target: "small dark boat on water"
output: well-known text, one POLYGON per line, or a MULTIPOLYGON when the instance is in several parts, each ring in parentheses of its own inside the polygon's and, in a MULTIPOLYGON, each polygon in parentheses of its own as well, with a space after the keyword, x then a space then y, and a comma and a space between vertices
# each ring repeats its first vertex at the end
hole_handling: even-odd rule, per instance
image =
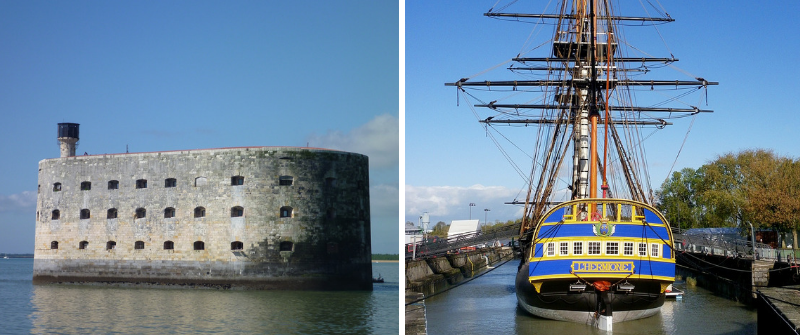
POLYGON ((384 278, 379 274, 380 275, 376 278, 372 278, 372 282, 375 283, 384 283, 384 278))

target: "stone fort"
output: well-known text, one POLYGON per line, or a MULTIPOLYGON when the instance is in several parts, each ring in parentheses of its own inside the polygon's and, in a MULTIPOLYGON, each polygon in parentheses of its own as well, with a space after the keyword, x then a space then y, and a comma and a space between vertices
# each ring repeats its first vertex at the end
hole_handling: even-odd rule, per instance
POLYGON ((248 147, 75 156, 75 147, 79 138, 79 124, 61 122, 58 127, 61 157, 39 161, 34 267, 34 283, 115 283, 174 284, 228 288, 273 289, 372 289, 368 160, 366 155, 324 149, 287 147, 248 147))

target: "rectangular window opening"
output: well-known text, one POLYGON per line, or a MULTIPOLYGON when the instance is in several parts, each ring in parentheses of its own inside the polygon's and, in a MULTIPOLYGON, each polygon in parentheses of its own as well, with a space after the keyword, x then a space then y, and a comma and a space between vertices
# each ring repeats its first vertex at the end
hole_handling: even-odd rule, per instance
POLYGON ((583 242, 581 242, 575 241, 577 242, 573 242, 573 255, 582 255, 583 253, 583 242))
POLYGON ((618 246, 619 242, 606 242, 606 255, 618 255, 619 253, 619 251, 618 246))
POLYGON ((597 241, 598 242, 593 241, 592 242, 588 242, 588 255, 600 255, 601 253, 601 242, 597 241))
POLYGON ((562 256, 567 256, 569 253, 569 242, 560 242, 559 251, 559 255, 562 256))
POLYGON ((634 243, 632 242, 624 242, 624 256, 633 256, 634 254, 634 243))
POLYGON ((651 244, 651 256, 654 257, 660 257, 659 254, 660 244, 656 243, 652 243, 654 244, 651 244))

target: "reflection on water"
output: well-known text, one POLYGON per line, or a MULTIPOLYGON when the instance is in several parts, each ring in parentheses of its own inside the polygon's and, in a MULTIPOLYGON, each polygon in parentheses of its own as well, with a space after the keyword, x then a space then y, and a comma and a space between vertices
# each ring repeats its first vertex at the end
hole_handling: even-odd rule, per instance
POLYGON ((143 288, 65 285, 31 285, 32 262, 28 261, 23 274, 16 274, 19 287, 12 291, 5 281, 10 274, 0 266, 0 299, 4 306, 0 308, 0 314, 11 318, 0 317, 0 332, 46 334, 97 334, 120 333, 124 334, 205 333, 311 334, 397 334, 399 329, 398 310, 398 263, 373 263, 373 271, 382 273, 387 283, 376 284, 372 292, 240 291, 226 291, 202 289, 143 288))
POLYGON ((69 332, 93 329, 104 332, 139 333, 160 333, 166 330, 189 333, 196 329, 201 329, 207 332, 232 332, 257 333, 267 329, 275 333, 314 333, 369 332, 367 320, 371 319, 376 303, 371 297, 371 292, 295 292, 184 290, 180 289, 139 289, 60 286, 34 286, 32 303, 36 311, 32 315, 33 333, 69 332))
MULTIPOLYGON (((462 333, 467 334, 483 333, 512 334, 609 334, 590 326, 567 322, 548 320, 535 317, 517 307, 514 282, 518 261, 511 261, 491 272, 464 285, 425 301, 429 335, 462 333)), ((689 287, 681 301, 667 300, 660 313, 650 318, 614 324, 613 334, 756 334, 756 310, 727 299, 715 296, 710 292, 701 288, 689 287)), ((683 288, 685 284, 678 282, 677 286, 683 288)))

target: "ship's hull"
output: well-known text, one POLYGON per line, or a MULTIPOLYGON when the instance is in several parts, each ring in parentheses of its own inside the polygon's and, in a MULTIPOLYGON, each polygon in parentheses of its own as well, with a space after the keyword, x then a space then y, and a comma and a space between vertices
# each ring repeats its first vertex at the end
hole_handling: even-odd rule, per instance
POLYGON ((675 265, 672 237, 668 223, 656 209, 646 204, 624 199, 582 199, 563 203, 549 210, 530 233, 532 238, 524 253, 525 258, 519 269, 515 282, 517 296, 520 307, 530 313, 544 318, 590 324, 597 324, 599 328, 609 330, 612 323, 645 318, 658 313, 665 300, 665 289, 674 281, 675 265))
MULTIPOLYGON (((520 307, 532 315, 548 319, 573 322, 594 325, 602 311, 598 311, 598 299, 602 300, 602 292, 597 292, 590 287, 584 292, 570 292, 569 287, 576 280, 554 280, 544 282, 541 287, 541 292, 537 292, 532 284, 528 281, 529 263, 525 263, 520 268, 515 281, 517 299, 520 307)), ((616 323, 649 317, 658 313, 665 300, 665 294, 660 292, 661 285, 657 282, 653 282, 629 280, 635 287, 632 292, 605 292, 610 302, 612 321, 616 323)))

